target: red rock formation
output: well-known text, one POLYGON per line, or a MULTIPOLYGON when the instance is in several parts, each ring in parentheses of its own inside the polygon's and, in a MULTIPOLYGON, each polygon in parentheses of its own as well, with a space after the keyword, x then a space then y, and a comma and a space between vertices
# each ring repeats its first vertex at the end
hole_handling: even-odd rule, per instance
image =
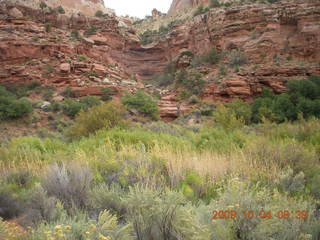
MULTIPOLYGON (((290 79, 303 78, 313 73, 320 73, 320 69, 315 63, 320 61, 320 7, 318 3, 285 2, 276 4, 262 5, 257 4, 226 9, 224 8, 212 9, 207 13, 177 24, 171 29, 168 35, 153 43, 142 47, 133 30, 118 28, 118 21, 112 16, 105 18, 93 18, 82 15, 75 15, 70 17, 52 12, 44 15, 41 11, 22 6, 4 8, 0 6, 0 43, 0 84, 18 84, 35 80, 61 88, 72 86, 80 97, 89 94, 101 94, 101 87, 106 86, 116 88, 120 95, 123 90, 135 91, 138 87, 137 83, 124 83, 127 79, 135 77, 139 82, 149 80, 154 75, 162 72, 167 62, 171 60, 177 60, 180 67, 187 67, 190 62, 186 57, 178 57, 183 51, 189 50, 198 55, 206 53, 213 47, 225 53, 222 61, 228 66, 231 50, 241 51, 247 56, 248 64, 238 71, 217 80, 219 65, 211 65, 195 70, 206 74, 207 85, 204 96, 205 99, 226 101, 236 97, 248 100, 260 93, 263 87, 268 87, 279 93, 284 90, 286 81, 290 79), (96 26, 100 30, 80 39, 70 37, 72 31, 82 35, 88 30, 88 26, 96 26), (47 33, 43 25, 49 22, 53 25, 52 33, 47 33), (84 56, 85 60, 80 61, 78 56, 84 56), (282 58, 280 63, 274 59, 282 58), (26 20, 31 16, 33 20, 26 20)), ((178 114, 178 101, 164 97, 161 103, 161 116, 165 119, 174 119, 178 114)))

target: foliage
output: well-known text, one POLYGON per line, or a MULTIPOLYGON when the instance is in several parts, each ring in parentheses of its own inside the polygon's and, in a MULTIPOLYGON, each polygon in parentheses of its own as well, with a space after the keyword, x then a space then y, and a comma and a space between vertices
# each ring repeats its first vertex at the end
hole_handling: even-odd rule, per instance
POLYGON ((52 24, 51 23, 47 23, 43 26, 45 27, 45 31, 48 33, 50 33, 52 29, 52 24))
POLYGON ((61 92, 61 95, 67 98, 73 97, 73 93, 71 88, 72 87, 68 86, 62 91, 64 92, 61 92))
POLYGON ((43 1, 42 0, 39 4, 39 6, 42 10, 46 8, 47 8, 47 4, 43 1))
POLYGON ((202 57, 203 61, 206 62, 213 64, 217 63, 220 60, 221 56, 218 52, 216 48, 212 48, 209 52, 202 57))
POLYGON ((65 10, 64 9, 61 5, 57 7, 56 10, 57 12, 61 14, 65 14, 65 10))
POLYGON ((76 30, 72 30, 70 34, 70 37, 74 39, 79 39, 80 37, 80 35, 78 31, 76 30))
POLYGON ((102 91, 101 100, 103 101, 107 101, 112 100, 112 96, 116 93, 115 92, 112 88, 106 87, 104 87, 100 90, 102 91))
POLYGON ((97 33, 98 29, 96 26, 92 25, 83 33, 84 35, 84 36, 88 37, 92 35, 95 35, 97 33))
POLYGON ((160 87, 165 87, 171 85, 174 81, 175 78, 173 74, 169 73, 163 73, 165 74, 157 75, 153 78, 153 81, 152 81, 155 86, 160 87))
POLYGON ((128 108, 132 108, 137 110, 139 112, 154 119, 158 119, 159 117, 159 112, 158 107, 155 101, 149 96, 139 89, 134 95, 127 95, 122 98, 122 103, 128 107, 128 108))
POLYGON ((18 199, 14 196, 15 194, 12 190, 8 189, 5 185, 1 185, 3 186, 0 186, 0 220, 1 218, 6 219, 10 219, 14 217, 16 217, 22 212, 22 208, 19 204, 19 203, 18 199))
POLYGON ((89 191, 92 179, 91 170, 86 166, 73 163, 67 165, 63 164, 60 166, 55 163, 49 167, 46 174, 42 180, 42 186, 49 196, 53 196, 59 199, 63 203, 70 209, 75 206, 76 207, 83 208, 87 206, 88 196, 89 191))
POLYGON ((101 10, 97 10, 99 11, 96 11, 95 16, 100 18, 104 16, 104 14, 101 10))
POLYGON ((201 15, 209 11, 209 8, 207 7, 202 6, 204 5, 199 5, 195 11, 193 15, 194 17, 200 15, 201 15))
POLYGON ((178 72, 177 72, 175 80, 176 84, 181 86, 183 87, 191 93, 195 95, 201 95, 205 84, 205 82, 203 79, 201 74, 196 72, 188 72, 184 69, 183 69, 178 72))
POLYGON ((252 105, 253 121, 258 122, 259 120, 266 119, 273 121, 282 122, 286 120, 297 120, 300 113, 305 118, 309 118, 313 116, 318 117, 320 116, 320 91, 319 76, 314 75, 307 80, 301 80, 289 81, 288 86, 288 92, 278 95, 274 95, 270 90, 264 89, 262 97, 256 99, 252 105))
POLYGON ((248 61, 246 55, 242 51, 238 50, 234 50, 230 53, 229 58, 229 65, 232 67, 236 67, 246 64, 248 61))
POLYGON ((94 134, 98 130, 104 128, 109 129, 115 127, 120 127, 125 125, 124 118, 124 111, 121 106, 113 103, 105 103, 100 105, 93 107, 87 111, 83 111, 76 117, 73 125, 69 128, 68 133, 69 136, 74 137, 89 136, 87 135, 94 134))
POLYGON ((3 120, 16 119, 25 116, 33 111, 32 105, 30 101, 24 98, 18 99, 11 93, 6 90, 6 88, 0 86, 0 121, 3 120))
POLYGON ((210 8, 214 8, 221 7, 221 3, 217 0, 211 0, 209 6, 210 8))

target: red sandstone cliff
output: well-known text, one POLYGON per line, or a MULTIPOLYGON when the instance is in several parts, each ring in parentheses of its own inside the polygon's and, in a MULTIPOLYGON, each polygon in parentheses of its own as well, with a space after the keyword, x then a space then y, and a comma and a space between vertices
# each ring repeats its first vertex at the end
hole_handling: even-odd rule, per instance
MULTIPOLYGON (((69 16, 52 12, 44 14, 38 10, 19 5, 0 8, 0 84, 17 84, 37 80, 45 84, 54 85, 59 88, 67 86, 73 87, 77 95, 100 94, 102 85, 114 88, 119 94, 125 90, 134 91, 138 88, 143 88, 143 82, 151 79, 153 75, 163 72, 164 66, 170 61, 181 64, 179 55, 185 49, 199 55, 206 53, 213 47, 224 53, 223 63, 227 66, 229 54, 233 51, 241 51, 247 56, 248 62, 237 72, 229 68, 225 76, 219 77, 219 64, 208 65, 195 70, 203 73, 207 83, 203 99, 227 101, 235 97, 249 100, 260 93, 263 87, 268 87, 277 92, 284 91, 287 79, 305 78, 309 74, 320 73, 320 4, 316 2, 289 2, 273 4, 256 4, 231 8, 217 8, 188 20, 175 24, 166 36, 155 42, 146 46, 141 46, 139 39, 132 28, 119 28, 115 17, 96 18, 79 15, 69 16), (45 23, 52 23, 52 32, 45 32, 45 23), (90 26, 97 26, 90 36, 84 36, 86 31, 90 30, 90 26), (75 38, 71 35, 75 32, 84 37, 75 38), (86 60, 79 60, 82 55, 86 60), (138 81, 132 81, 135 77, 138 81)), ((180 108, 174 91, 163 97, 161 113, 164 118, 175 118, 180 108)), ((188 66, 188 61, 182 64, 188 66)))

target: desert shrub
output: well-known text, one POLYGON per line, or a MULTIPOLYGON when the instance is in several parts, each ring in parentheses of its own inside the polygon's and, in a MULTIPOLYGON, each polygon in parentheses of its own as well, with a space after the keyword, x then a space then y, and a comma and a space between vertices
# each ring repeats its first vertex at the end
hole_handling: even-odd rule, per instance
POLYGON ((209 6, 211 8, 216 8, 221 6, 220 2, 217 0, 211 0, 209 6))
POLYGON ((67 86, 61 93, 61 95, 67 98, 70 98, 74 96, 73 92, 70 86, 67 86))
POLYGON ((184 177, 180 182, 178 185, 178 187, 188 199, 192 200, 196 200, 200 198, 201 198, 204 193, 204 178, 203 178, 197 173, 191 170, 187 170, 184 177))
POLYGON ((58 217, 59 212, 57 207, 58 201, 57 199, 53 197, 49 197, 46 192, 41 186, 37 185, 31 194, 28 206, 28 210, 26 212, 26 219, 24 219, 24 222, 37 224, 43 221, 48 222, 50 222, 54 220, 58 217))
POLYGON ((103 101, 107 101, 112 100, 112 96, 116 93, 115 92, 112 88, 106 87, 104 87, 100 90, 102 91, 101 100, 103 101))
POLYGON ((6 226, 4 222, 1 218, 0 216, 0 238, 7 238, 7 233, 6 226))
POLYGON ((99 185, 94 187, 91 192, 90 195, 90 203, 92 207, 96 211, 102 211, 106 209, 107 210, 112 212, 112 213, 122 217, 124 217, 126 207, 121 200, 125 195, 126 194, 124 190, 118 185, 113 184, 110 186, 105 184, 101 184, 99 185))
POLYGON ((87 206, 89 192, 91 185, 92 177, 90 169, 86 166, 73 163, 67 165, 63 164, 59 166, 58 164, 54 164, 49 167, 46 173, 43 177, 42 182, 42 186, 49 196, 53 196, 60 200, 69 210, 73 207, 83 208, 87 206))
POLYGON ((191 94, 198 95, 202 94, 205 85, 205 81, 203 79, 201 74, 196 72, 187 72, 186 70, 182 69, 176 74, 175 83, 183 87, 191 93, 191 94))
POLYGON ((202 15, 203 14, 209 11, 209 8, 207 7, 202 6, 204 5, 199 5, 195 11, 193 15, 194 16, 202 15))
POLYGON ((28 188, 33 185, 32 184, 34 180, 33 175, 27 170, 14 170, 16 171, 9 172, 6 177, 6 181, 8 184, 12 184, 20 188, 28 188))
POLYGON ((189 102, 191 104, 196 104, 200 102, 199 98, 196 96, 194 95, 190 97, 189 102))
POLYGON ((100 18, 104 16, 104 14, 101 10, 97 10, 99 11, 96 11, 95 16, 100 18))
POLYGON ((70 37, 74 39, 79 39, 80 37, 80 35, 78 31, 76 30, 72 30, 70 34, 70 37))
POLYGON ((247 113, 247 109, 245 109, 245 112, 241 112, 240 110, 237 112, 233 109, 223 105, 224 104, 218 104, 216 109, 214 113, 214 120, 216 124, 226 130, 233 130, 240 127, 244 126, 245 122, 245 118, 247 113), (244 116, 241 115, 243 114, 244 116))
POLYGON ((42 0, 39 4, 39 6, 42 10, 46 8, 47 8, 47 4, 43 1, 42 0))
POLYGON ((234 50, 230 53, 229 58, 229 64, 231 67, 235 67, 243 65, 247 63, 248 61, 246 55, 242 51, 238 50, 234 50))
POLYGON ((204 62, 208 62, 209 63, 214 64, 218 62, 220 60, 221 56, 218 52, 216 48, 212 48, 211 50, 202 57, 204 62))
POLYGON ((315 214, 315 204, 310 200, 305 200, 301 198, 296 199, 280 194, 276 191, 271 191, 258 185, 251 186, 248 183, 242 182, 235 178, 231 180, 224 191, 217 200, 213 201, 210 205, 211 210, 216 210, 227 209, 236 211, 237 216, 233 221, 221 219, 215 220, 210 223, 212 229, 218 239, 238 239, 255 239, 260 240, 272 237, 275 239, 302 239, 302 236, 316 237, 318 230, 315 229, 319 227, 318 219, 315 214), (302 209, 308 212, 309 216, 303 220, 301 219, 290 218, 290 220, 286 218, 278 218, 285 208, 290 214, 294 214, 302 209), (256 217, 250 218, 244 216, 248 216, 248 209, 256 217), (260 218, 256 216, 265 216, 260 218), (265 217, 269 214, 270 217, 265 217))
POLYGON ((43 99, 47 101, 51 101, 53 97, 54 91, 51 89, 46 89, 42 95, 43 99))
POLYGON ((82 55, 78 55, 80 56, 77 56, 77 59, 82 62, 87 60, 87 57, 82 55))
POLYGON ((251 120, 252 117, 251 106, 247 103, 240 99, 235 99, 228 103, 227 102, 226 107, 235 114, 236 118, 242 121, 247 124, 249 124, 251 120))
POLYGON ((282 190, 289 193, 290 195, 300 193, 305 189, 305 176, 303 172, 301 172, 295 175, 293 170, 290 168, 288 168, 284 170, 279 177, 279 180, 278 180, 281 191, 282 190))
POLYGON ((153 119, 158 119, 159 117, 159 111, 158 107, 156 103, 151 97, 140 90, 139 90, 133 95, 127 95, 122 98, 122 103, 128 107, 128 108, 132 108, 135 109, 142 114, 143 114, 152 118, 153 119))
POLYGON ((0 121, 2 120, 15 119, 25 116, 33 111, 32 105, 31 102, 24 98, 18 99, 12 94, 2 87, 0 87, 0 94, 1 92, 0 99, 0 121))
POLYGON ((171 85, 174 81, 175 78, 173 74, 169 73, 165 73, 163 74, 157 75, 153 78, 152 82, 155 86, 160 87, 165 87, 171 85))
POLYGON ((139 35, 140 39, 140 43, 143 45, 145 45, 153 42, 159 39, 159 34, 155 29, 154 31, 147 29, 149 30, 147 30, 139 35))
POLYGON ((91 219, 86 215, 82 213, 78 213, 75 217, 61 216, 57 221, 50 223, 42 223, 36 230, 31 232, 29 236, 33 239, 37 240, 46 239, 71 239, 69 240, 78 239, 88 239, 111 240, 133 240, 132 233, 132 228, 130 224, 120 224, 116 216, 114 216, 107 211, 102 211, 99 215, 96 220, 91 219))
POLYGON ((19 215, 23 210, 21 205, 17 198, 16 199, 15 194, 12 190, 6 189, 7 188, 3 185, 1 186, 0 187, 0 218, 2 218, 6 220, 9 219, 19 216, 19 215))
POLYGON ((94 134, 98 130, 104 128, 109 129, 115 127, 121 127, 125 126, 124 115, 124 111, 122 107, 113 103, 106 103, 93 107, 85 112, 81 112, 75 119, 75 123, 69 128, 68 133, 69 136, 74 137, 89 136, 87 135, 94 134))
POLYGON ((65 14, 65 10, 64 9, 61 5, 59 6, 55 9, 58 13, 63 14, 65 14))
POLYGON ((91 96, 86 96, 82 98, 81 98, 79 102, 82 104, 83 104, 83 108, 84 110, 88 110, 90 108, 101 104, 101 102, 97 97, 91 96))
POLYGON ((48 33, 50 33, 52 29, 52 24, 51 23, 47 23, 43 26, 45 27, 45 31, 48 33))
POLYGON ((93 25, 91 26, 83 33, 85 35, 83 36, 89 37, 87 36, 95 35, 97 33, 98 29, 96 26, 93 25))
POLYGON ((179 193, 171 191, 162 191, 149 189, 139 186, 131 188, 127 196, 123 199, 124 203, 127 207, 127 218, 132 223, 137 239, 141 240, 154 239, 193 239, 196 237, 200 239, 208 239, 204 237, 205 234, 196 220, 191 211, 187 207, 183 207, 186 202, 185 198, 179 193))
POLYGON ((80 102, 76 100, 70 99, 65 99, 62 103, 62 107, 63 113, 70 117, 75 117, 83 108, 84 106, 85 105, 80 102))

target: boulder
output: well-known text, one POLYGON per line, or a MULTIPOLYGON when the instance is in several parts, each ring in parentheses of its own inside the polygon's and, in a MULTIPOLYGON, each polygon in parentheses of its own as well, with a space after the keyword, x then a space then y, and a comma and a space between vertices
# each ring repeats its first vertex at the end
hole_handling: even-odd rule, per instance
POLYGON ((60 66, 60 72, 65 73, 69 73, 71 71, 71 67, 69 63, 62 63, 60 66))
POLYGON ((23 16, 22 12, 18 9, 14 7, 15 8, 10 9, 8 13, 9 15, 10 16, 14 18, 22 18, 23 16))

